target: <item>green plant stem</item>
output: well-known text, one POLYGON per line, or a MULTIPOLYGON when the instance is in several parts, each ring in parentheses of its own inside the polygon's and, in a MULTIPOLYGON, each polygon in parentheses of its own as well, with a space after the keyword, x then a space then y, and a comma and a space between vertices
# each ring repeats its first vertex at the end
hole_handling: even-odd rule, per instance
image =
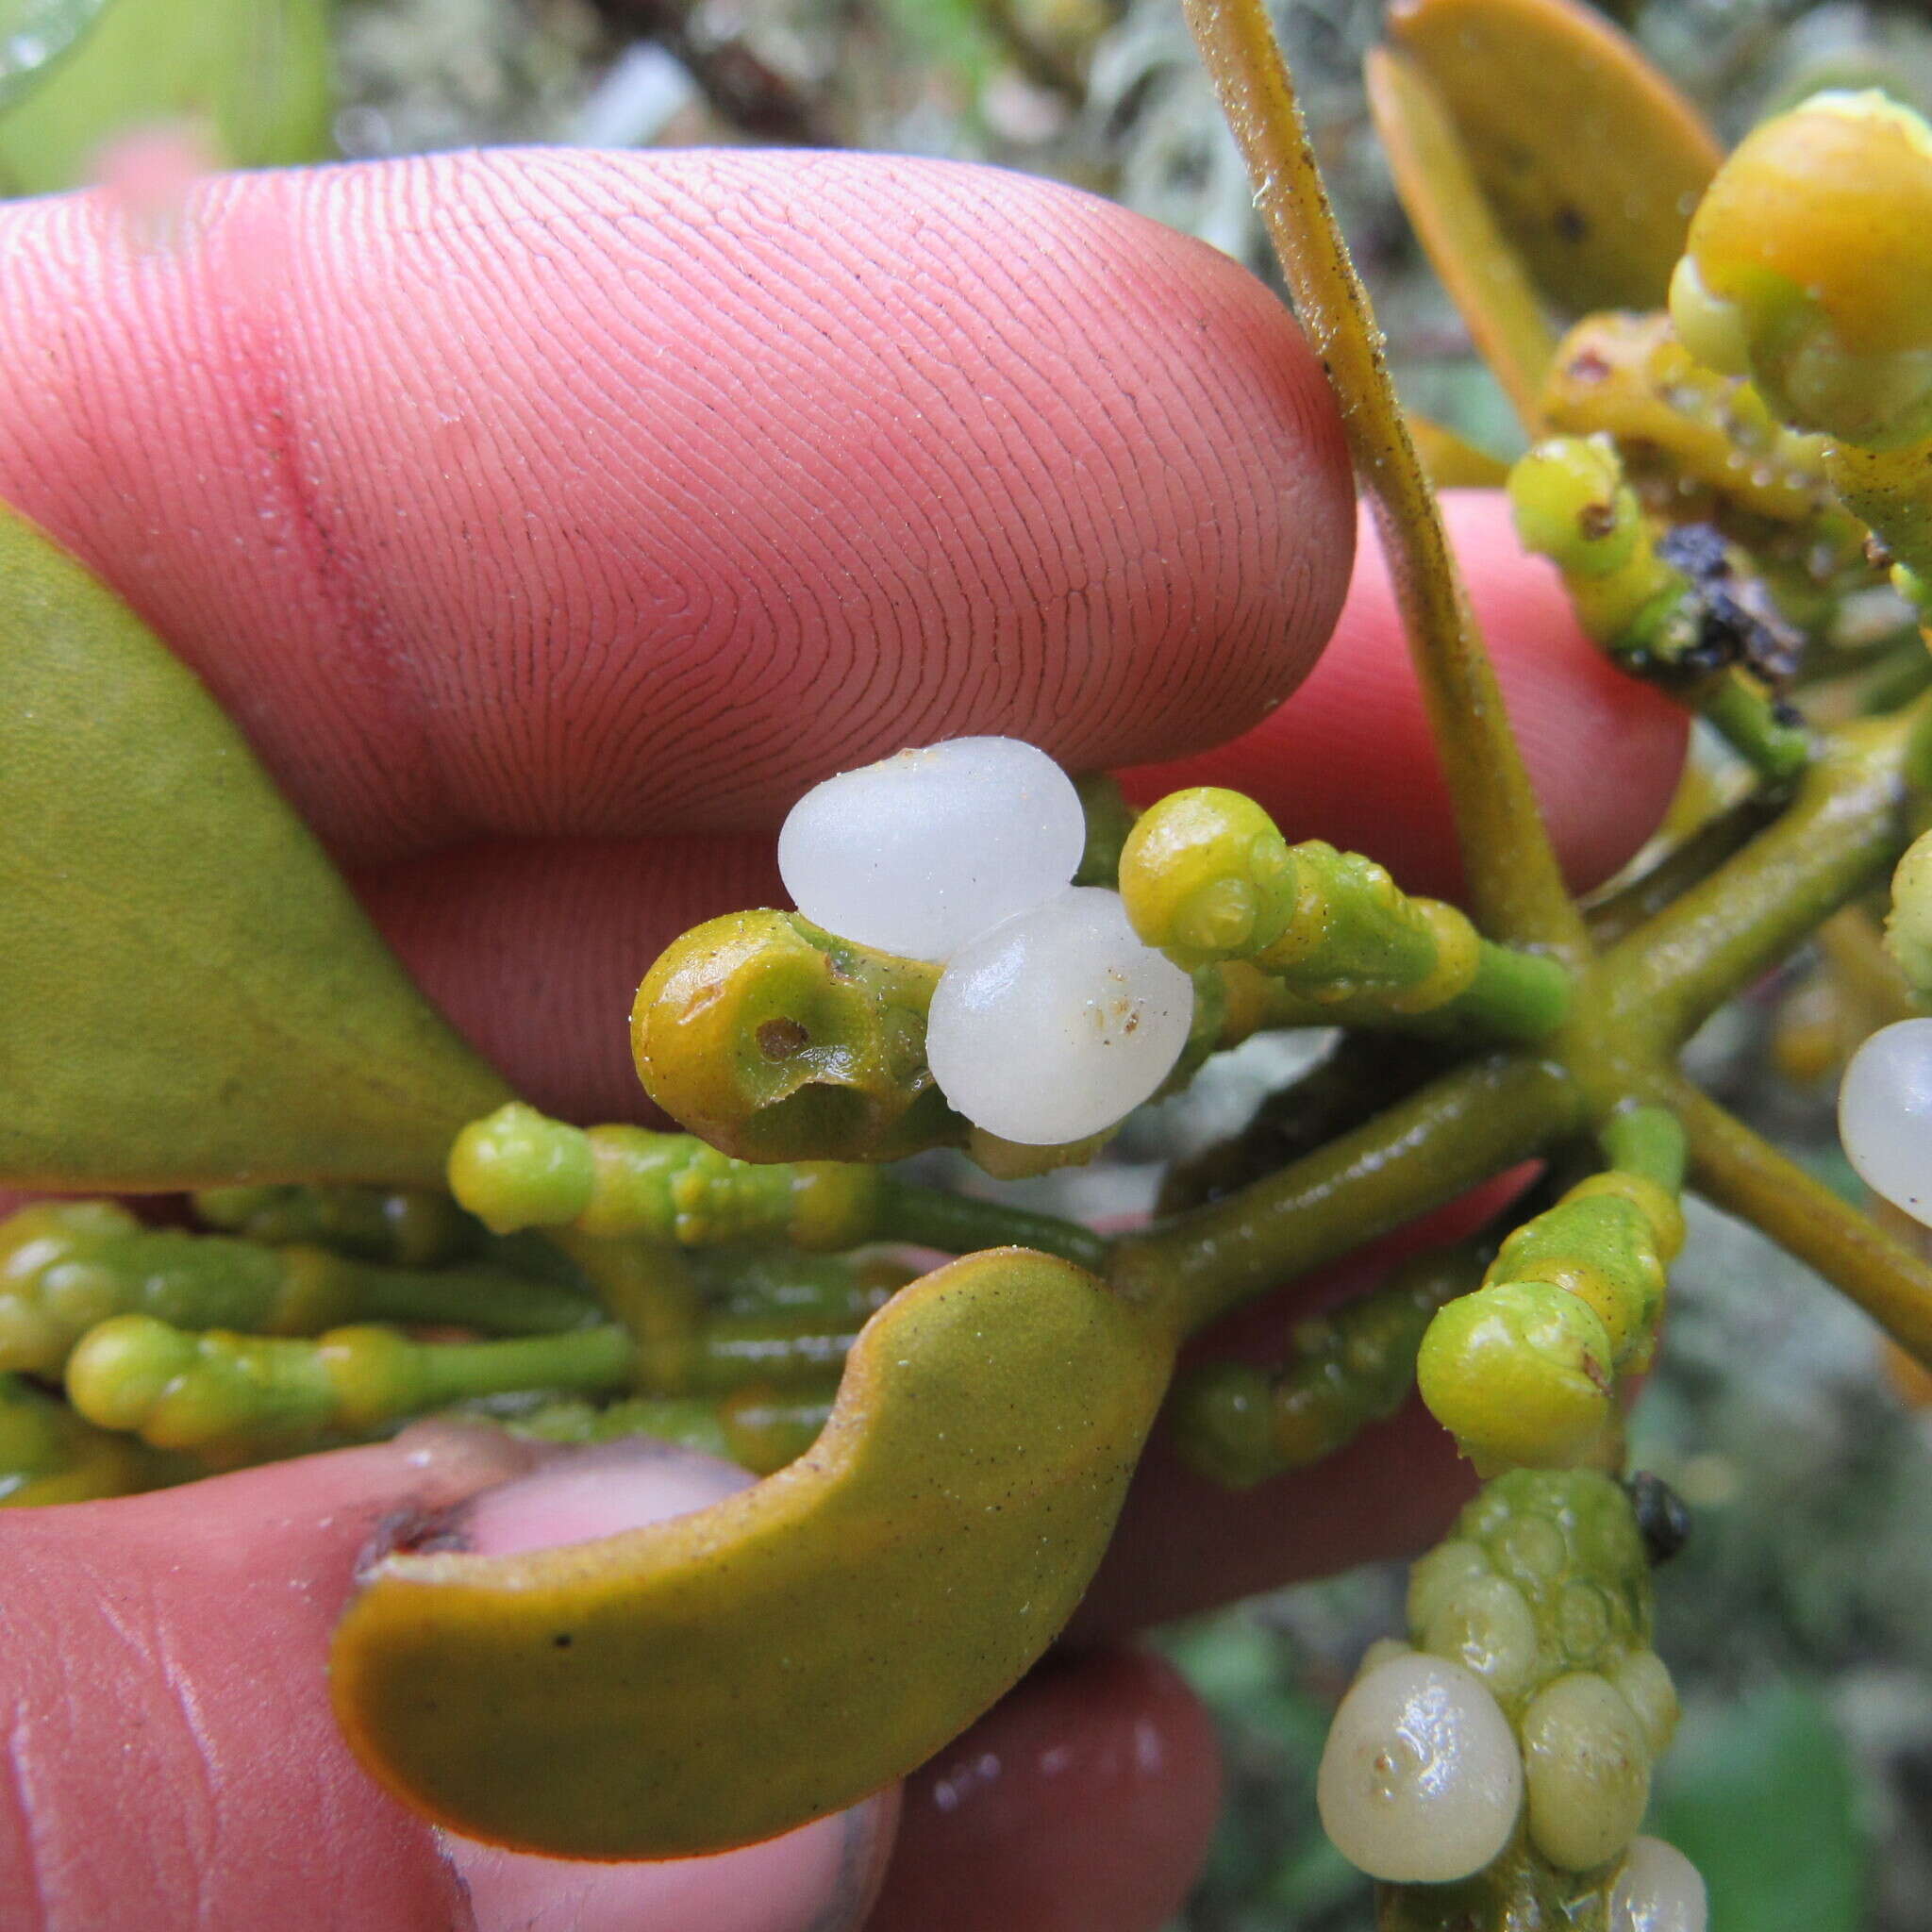
POLYGON ((1460 1019, 1478 1028, 1489 1038, 1528 1043, 1546 1038, 1560 1025, 1572 1008, 1575 976, 1554 957, 1518 951, 1485 940, 1480 945, 1476 976, 1463 992, 1435 1011, 1430 1017, 1460 1019))
POLYGON ((1611 1115, 1600 1136, 1605 1155, 1613 1168, 1656 1181, 1674 1194, 1682 1190, 1687 1158, 1687 1139, 1682 1124, 1668 1108, 1648 1104, 1611 1115))
POLYGON ((1922 1364, 1932 1369, 1932 1266, 1687 1082, 1678 1080, 1671 1096, 1690 1136, 1691 1185, 1711 1203, 1752 1223, 1792 1256, 1808 1264, 1853 1301, 1922 1364))
POLYGON ((1080 1224, 1051 1215, 881 1177, 875 1240, 908 1241, 955 1254, 967 1254, 989 1247, 1022 1246, 1050 1254, 1094 1271, 1104 1269, 1110 1247, 1107 1240, 1080 1224))
POLYGON ((1754 791, 1716 814, 1678 841, 1640 875, 1585 911, 1592 941, 1604 949, 1615 945, 1686 892, 1776 821, 1780 806, 1761 791, 1754 791))
POLYGON ((1841 905, 1883 876, 1907 843, 1906 790, 1899 772, 1908 721, 1851 724, 1833 737, 1807 774, 1790 808, 1764 833, 1613 949, 1602 961, 1584 1011, 1596 1039, 1573 1042, 1579 1053, 1655 1064, 1668 1059, 1716 1008, 1785 956, 1841 905))
POLYGON ((444 1324, 474 1327, 491 1333, 512 1336, 559 1333, 586 1326, 599 1317, 598 1305, 587 1295, 558 1285, 525 1279, 487 1269, 414 1270, 343 1263, 355 1271, 349 1279, 358 1319, 413 1324, 444 1324))
POLYGON ((590 1394, 620 1391, 630 1385, 635 1357, 634 1341, 627 1329, 613 1323, 567 1334, 500 1341, 424 1345, 420 1359, 425 1385, 424 1405, 447 1403, 508 1391, 537 1390, 590 1394))
POLYGON ((1772 783, 1786 784, 1803 773, 1811 754, 1811 741, 1805 727, 1781 716, 1774 694, 1752 674, 1737 666, 1729 666, 1698 694, 1697 707, 1703 717, 1751 767, 1772 783))
POLYGON ((1581 1093, 1561 1068, 1545 1059, 1513 1054, 1466 1064, 1279 1172, 1208 1206, 1116 1244, 1108 1276, 1128 1297, 1165 1308, 1182 1331, 1195 1331, 1232 1308, 1451 1199, 1579 1126, 1585 1114, 1581 1093))
POLYGON ((1281 263, 1298 314, 1337 392, 1358 475, 1371 499, 1448 787, 1475 918, 1487 934, 1507 941, 1546 949, 1574 963, 1590 957, 1581 917, 1570 898, 1449 544, 1440 510, 1395 396, 1377 330, 1333 211, 1302 121, 1291 76, 1276 42, 1265 0, 1185 0, 1186 17, 1256 187, 1255 201, 1281 263))

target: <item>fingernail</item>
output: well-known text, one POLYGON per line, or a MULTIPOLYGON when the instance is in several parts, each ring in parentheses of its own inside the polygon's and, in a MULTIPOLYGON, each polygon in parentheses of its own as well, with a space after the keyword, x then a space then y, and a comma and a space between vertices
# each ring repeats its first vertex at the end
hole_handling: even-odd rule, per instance
MULTIPOLYGON (((518 1854, 439 1831, 443 1851, 469 1892, 476 1932, 848 1932, 861 1924, 882 1877, 899 1805, 896 1788, 848 1810, 755 1846, 709 1857, 645 1863, 590 1863, 518 1854)), ((750 1485, 754 1478, 731 1465, 675 1446, 631 1441, 570 1453, 521 1478, 474 1497, 448 1519, 438 1540, 478 1555, 504 1555, 591 1540, 698 1509, 750 1485)))

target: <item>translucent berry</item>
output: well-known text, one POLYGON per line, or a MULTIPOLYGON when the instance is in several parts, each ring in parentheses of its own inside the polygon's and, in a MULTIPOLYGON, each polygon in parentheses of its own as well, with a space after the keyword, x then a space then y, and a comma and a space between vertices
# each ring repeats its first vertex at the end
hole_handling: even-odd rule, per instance
POLYGON ((1533 1700, 1521 1721, 1530 1838, 1537 1850, 1559 1870, 1587 1871, 1607 1862, 1625 1848, 1641 1822, 1649 1798, 1651 1752, 1641 1721, 1617 1688, 1596 1673, 1578 1672, 1557 1678, 1533 1700))
POLYGON ((1660 1839, 1643 1836, 1634 1839, 1610 1893, 1607 1932, 1706 1932, 1707 1910, 1706 1886, 1695 1866, 1680 1851, 1660 1839))
POLYGON ((1911 1019, 1883 1027, 1861 1045, 1847 1068, 1840 1094, 1839 1126, 1845 1154, 1860 1176, 1875 1192, 1918 1220, 1932 1225, 1932 1019, 1911 1019))
POLYGON ((997 924, 1060 893, 1074 877, 1086 843, 1086 819, 1074 783, 1046 754, 1017 739, 978 736, 911 750, 820 783, 792 808, 780 834, 777 858, 786 887, 805 918, 843 939, 901 957, 941 962, 997 924))
POLYGON ((1441 1658, 1412 1653, 1385 1658, 1359 1677, 1341 1702, 1330 1730, 1318 1774, 1318 1807, 1328 1837, 1350 1861, 1373 1876, 1392 1883, 1446 1883, 1468 1876, 1491 1862, 1508 1841, 1520 1807, 1524 1776, 1515 1739, 1495 1698, 1471 1672, 1441 1658))
POLYGON ((926 1045, 929 1069, 950 1106, 976 1124, 1013 1142, 1049 1144, 1079 1140, 1112 1124, 1154 1093, 1170 1074, 1189 1036, 1194 991, 1189 976, 1133 933, 1118 892, 1081 887, 1005 922, 957 955, 940 979, 927 1017, 926 1045))

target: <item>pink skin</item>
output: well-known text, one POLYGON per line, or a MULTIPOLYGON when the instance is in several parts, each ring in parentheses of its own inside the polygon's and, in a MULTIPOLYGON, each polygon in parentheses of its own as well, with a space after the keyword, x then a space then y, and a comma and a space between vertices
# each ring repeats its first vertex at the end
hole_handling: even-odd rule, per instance
MULTIPOLYGON (((641 1113, 621 1024, 642 964, 693 919, 774 897, 770 839, 788 802, 837 767, 948 733, 1019 731, 1081 766, 1173 758, 1248 730, 1308 672, 1348 585, 1354 525, 1338 425, 1311 356, 1274 298, 1218 254, 1083 195, 989 172, 849 157, 492 154, 214 183, 194 196, 178 249, 135 248, 123 212, 79 198, 0 209, 0 496, 38 519, 133 601, 235 713, 430 993, 532 1099, 578 1120, 641 1113)), ((371 1530, 396 1508, 441 1508, 531 1466, 522 1452, 446 1438, 286 1462, 163 1495, 0 1517, 0 1685, 10 1745, 0 1785, 0 1923, 47 1932, 125 1924, 218 1932, 423 1932, 570 1918, 583 1872, 465 1851, 469 1904, 435 1839, 351 1764, 328 1719, 322 1674, 327 1633, 371 1530)), ((1188 1882, 1211 1814, 1216 1769, 1195 1708, 1152 1667, 1108 1662, 1031 1680, 982 1723, 1003 1776, 914 1785, 897 1874, 874 1916, 874 1932, 1053 1931, 1104 1876, 1113 1932, 1153 1932, 1188 1882), (917 1892, 924 1870, 956 1874, 941 1896, 917 1892), (1165 1748, 1121 1753, 1151 1723, 1165 1748)), ((1539 769, 1572 861, 1599 874, 1655 822, 1683 738, 1680 720, 1602 672, 1487 501, 1459 525, 1511 691, 1555 744, 1610 743, 1613 758, 1549 758, 1539 769)), ((1436 800, 1415 783, 1418 707, 1372 569, 1316 681, 1332 721, 1285 756, 1244 739, 1237 779, 1274 797, 1373 806, 1364 842, 1419 885, 1442 855, 1436 800)), ((1334 1478, 1309 1484, 1301 1506, 1331 1526, 1310 1544, 1262 1507, 1193 1554, 1202 1595, 1350 1559, 1375 1526, 1334 1478)), ((768 1846, 646 1913, 643 1932, 683 1932, 770 1879, 768 1846)), ((1123 1554, 1108 1595, 1110 1628, 1172 1600, 1123 1554)), ((828 1826, 790 1850, 800 1915, 823 1906, 828 1826)), ((665 1882, 607 1867, 596 1885, 665 1882)))

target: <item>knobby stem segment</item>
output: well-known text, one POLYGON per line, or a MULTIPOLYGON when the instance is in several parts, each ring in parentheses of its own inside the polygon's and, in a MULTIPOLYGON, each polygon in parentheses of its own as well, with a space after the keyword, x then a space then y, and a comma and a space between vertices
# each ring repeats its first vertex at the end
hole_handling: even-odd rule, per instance
POLYGON ((1813 1268, 1859 1307, 1921 1364, 1932 1369, 1932 1266, 1690 1085, 1677 1080, 1670 1095, 1690 1137, 1691 1186, 1713 1204, 1753 1224, 1791 1255, 1813 1268))
POLYGON ((1453 1198, 1578 1128, 1584 1119, 1583 1094, 1558 1065, 1525 1055, 1505 1055, 1464 1065, 1281 1171, 1203 1208, 1115 1244, 1108 1278, 1128 1297, 1164 1309, 1182 1332, 1194 1331, 1240 1305, 1453 1198))
POLYGON ((1380 340, 1307 139, 1291 75, 1274 38, 1264 0, 1184 0, 1189 24, 1256 185, 1256 197, 1303 323, 1337 391, 1358 475, 1371 497, 1450 793, 1475 919, 1492 938, 1549 949, 1572 963, 1589 958, 1590 947, 1580 916, 1568 895, 1440 515, 1389 376, 1380 340))

